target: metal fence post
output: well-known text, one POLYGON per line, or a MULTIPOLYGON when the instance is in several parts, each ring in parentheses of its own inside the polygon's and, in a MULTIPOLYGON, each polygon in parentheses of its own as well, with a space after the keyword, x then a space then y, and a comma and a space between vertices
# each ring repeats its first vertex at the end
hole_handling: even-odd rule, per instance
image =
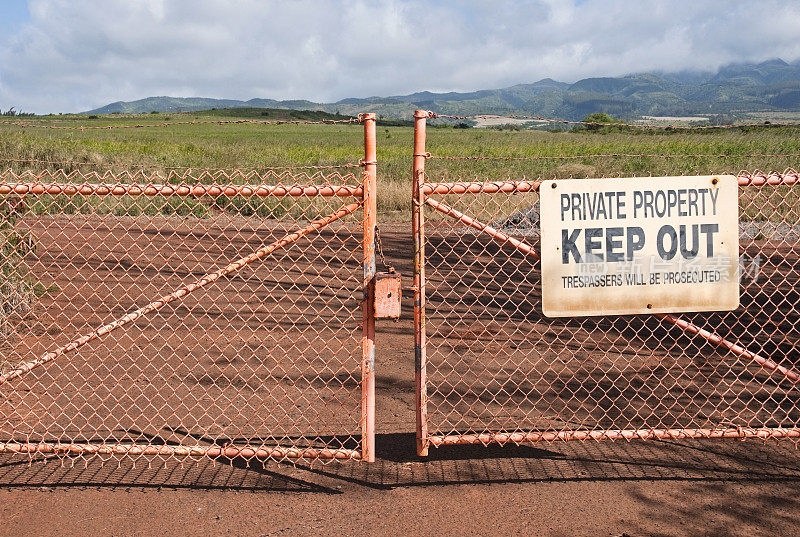
POLYGON ((427 432, 427 399, 426 376, 425 319, 425 277, 424 205, 424 193, 421 186, 424 182, 426 151, 426 123, 430 113, 423 110, 416 110, 414 116, 414 145, 412 179, 412 231, 414 238, 414 318, 415 340, 415 391, 417 454, 426 457, 428 453, 427 432))
POLYGON ((376 169, 377 165, 376 144, 376 116, 373 112, 361 116, 364 127, 364 145, 365 149, 363 190, 364 214, 363 252, 364 282, 363 325, 362 348, 363 352, 362 369, 362 460, 369 462, 375 462, 375 327, 374 296, 376 267, 375 248, 375 233, 377 216, 376 193, 376 169))

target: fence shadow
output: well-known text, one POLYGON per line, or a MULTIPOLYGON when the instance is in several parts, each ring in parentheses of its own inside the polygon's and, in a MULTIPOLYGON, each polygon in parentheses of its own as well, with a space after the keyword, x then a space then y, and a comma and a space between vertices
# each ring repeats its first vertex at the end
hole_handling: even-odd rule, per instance
POLYGON ((248 463, 246 459, 214 460, 209 459, 166 462, 155 458, 140 458, 134 462, 130 458, 119 461, 81 460, 60 459, 56 457, 34 457, 1 455, 0 460, 0 488, 81 488, 92 487, 107 488, 227 490, 293 492, 313 492, 325 494, 339 493, 338 490, 294 476, 279 466, 273 469, 258 462, 248 463))
POLYGON ((431 450, 427 460, 416 456, 414 435, 409 433, 390 433, 377 436, 377 462, 369 464, 358 462, 249 462, 243 459, 170 461, 165 464, 161 458, 111 461, 13 456, 0 456, 0 488, 81 487, 126 488, 176 488, 273 492, 286 491, 325 494, 337 494, 361 488, 382 490, 398 487, 424 487, 469 484, 604 481, 632 482, 647 481, 691 481, 708 488, 719 482, 782 482, 796 486, 800 483, 800 453, 792 442, 747 440, 743 441, 695 440, 691 441, 565 442, 515 446, 450 446, 431 450))
POLYGON ((616 442, 604 441, 542 443, 538 445, 502 446, 463 445, 431 448, 429 457, 424 460, 416 456, 414 434, 380 434, 377 439, 378 462, 371 465, 333 465, 320 468, 312 466, 305 467, 310 472, 373 488, 382 488, 470 484, 566 481, 631 481, 654 480, 696 481, 744 481, 775 480, 800 481, 800 453, 792 442, 732 441, 697 440, 682 442, 650 441, 616 442))

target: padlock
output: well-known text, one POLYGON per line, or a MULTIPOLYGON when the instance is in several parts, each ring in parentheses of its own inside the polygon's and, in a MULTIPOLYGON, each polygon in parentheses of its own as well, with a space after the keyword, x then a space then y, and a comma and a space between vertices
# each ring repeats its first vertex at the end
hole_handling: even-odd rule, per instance
POLYGON ((375 276, 375 319, 381 319, 389 318, 394 319, 399 319, 401 311, 401 275, 390 268, 389 272, 378 272, 375 276))

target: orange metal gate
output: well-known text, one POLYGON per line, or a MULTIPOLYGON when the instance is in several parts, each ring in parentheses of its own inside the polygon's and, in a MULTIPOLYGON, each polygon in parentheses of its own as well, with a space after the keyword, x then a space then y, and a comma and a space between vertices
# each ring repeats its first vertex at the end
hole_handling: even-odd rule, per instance
POLYGON ((375 271, 375 115, 362 115, 365 139, 363 173, 332 171, 202 171, 107 174, 7 172, 0 179, 2 263, 0 326, 0 452, 55 454, 63 458, 95 456, 114 459, 144 455, 167 458, 200 457, 374 459, 374 321, 372 293, 375 271))
MULTIPOLYGON (((327 170, 297 171, 191 170, 167 173, 5 172, 0 183, 0 452, 117 459, 145 455, 163 458, 199 457, 375 459, 374 303, 376 203, 375 115, 362 115, 365 145, 363 173, 327 170)), ((425 174, 425 127, 429 112, 415 114, 412 221, 415 244, 414 307, 418 452, 425 455, 430 445, 585 439, 723 437, 800 438, 797 394, 800 329, 796 281, 800 272, 800 189, 798 174, 741 174, 740 181, 741 307, 730 313, 548 319, 541 314, 538 181, 430 181, 425 174)))
POLYGON ((739 176, 740 254, 741 305, 736 311, 693 314, 550 319, 542 315, 540 278, 538 180, 431 182, 425 174, 425 128, 430 112, 416 111, 412 222, 415 241, 415 349, 418 453, 425 455, 431 445, 601 439, 729 437, 800 438, 800 403, 798 399, 800 322, 796 281, 800 273, 800 190, 798 174, 743 174, 739 176))

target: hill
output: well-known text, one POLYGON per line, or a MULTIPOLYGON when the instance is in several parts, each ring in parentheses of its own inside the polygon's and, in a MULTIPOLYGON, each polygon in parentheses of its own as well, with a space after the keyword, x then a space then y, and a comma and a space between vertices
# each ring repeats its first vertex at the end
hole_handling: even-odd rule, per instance
POLYGON ((152 97, 130 102, 118 102, 84 113, 93 114, 197 111, 218 108, 262 108, 324 111, 328 113, 350 115, 367 111, 375 112, 385 117, 408 119, 416 108, 427 108, 443 114, 462 115, 487 114, 522 114, 574 120, 599 111, 626 118, 648 116, 689 116, 693 115, 738 117, 749 114, 787 111, 800 113, 800 65, 776 59, 756 64, 738 64, 725 66, 714 72, 646 73, 615 77, 601 77, 582 79, 572 84, 546 79, 530 84, 520 84, 505 88, 463 92, 433 93, 428 91, 385 97, 349 98, 333 103, 317 103, 305 100, 252 99, 248 101, 202 98, 152 97))

